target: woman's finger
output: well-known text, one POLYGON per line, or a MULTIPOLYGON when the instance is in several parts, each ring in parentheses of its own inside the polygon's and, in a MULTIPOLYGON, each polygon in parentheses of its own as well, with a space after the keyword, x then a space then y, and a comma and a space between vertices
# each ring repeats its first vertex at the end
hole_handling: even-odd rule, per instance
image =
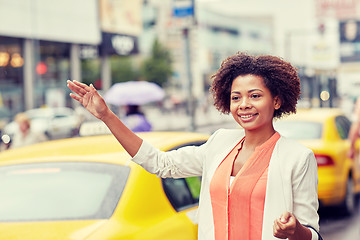
POLYGON ((80 97, 72 93, 70 93, 70 97, 79 102, 82 104, 82 97, 80 97))
POLYGON ((80 96, 84 96, 87 92, 84 88, 85 87, 79 86, 81 85, 76 84, 76 82, 68 80, 67 83, 68 83, 67 85, 72 91, 80 96))
POLYGON ((72 82, 79 87, 83 89, 88 92, 88 90, 89 92, 91 88, 87 85, 78 81, 74 80, 72 82))
POLYGON ((285 234, 281 232, 283 231, 281 229, 280 227, 276 221, 275 220, 273 227, 273 236, 277 237, 278 238, 283 239, 287 238, 285 234))

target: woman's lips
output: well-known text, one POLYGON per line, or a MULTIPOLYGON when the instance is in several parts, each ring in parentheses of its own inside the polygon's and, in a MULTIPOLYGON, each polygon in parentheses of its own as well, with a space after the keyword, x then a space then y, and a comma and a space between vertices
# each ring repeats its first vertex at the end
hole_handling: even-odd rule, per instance
POLYGON ((240 114, 239 116, 241 120, 245 121, 249 121, 253 119, 257 114, 258 116, 258 113, 254 113, 256 114, 240 114))

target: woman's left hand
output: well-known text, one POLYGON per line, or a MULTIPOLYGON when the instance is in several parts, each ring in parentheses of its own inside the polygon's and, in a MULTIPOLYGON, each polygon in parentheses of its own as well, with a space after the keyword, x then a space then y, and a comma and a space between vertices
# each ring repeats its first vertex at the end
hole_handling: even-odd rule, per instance
POLYGON ((294 215, 288 212, 284 212, 279 218, 274 221, 273 230, 273 235, 278 238, 283 239, 290 238, 293 236, 294 236, 296 229, 297 221, 294 215))
POLYGON ((309 240, 312 238, 312 234, 310 230, 306 227, 301 224, 292 213, 288 212, 284 212, 279 218, 274 221, 273 230, 273 235, 278 238, 282 239, 297 240, 309 240))

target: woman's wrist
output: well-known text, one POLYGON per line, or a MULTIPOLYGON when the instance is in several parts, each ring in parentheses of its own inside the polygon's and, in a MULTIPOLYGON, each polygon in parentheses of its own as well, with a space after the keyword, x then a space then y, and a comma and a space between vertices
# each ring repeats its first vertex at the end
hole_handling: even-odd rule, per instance
POLYGON ((308 227, 304 226, 296 219, 296 226, 295 231, 292 237, 289 237, 289 240, 311 240, 312 238, 312 233, 310 229, 308 227))
POLYGON ((118 117, 108 108, 107 107, 106 111, 103 112, 100 116, 100 120, 104 122, 104 123, 108 123, 106 122, 111 121, 111 119, 115 117, 116 118, 118 117))

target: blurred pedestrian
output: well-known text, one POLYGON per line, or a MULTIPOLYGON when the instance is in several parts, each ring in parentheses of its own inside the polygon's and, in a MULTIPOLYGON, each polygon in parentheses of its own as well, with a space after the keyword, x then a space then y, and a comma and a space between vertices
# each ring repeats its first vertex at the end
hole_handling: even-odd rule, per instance
POLYGON ((126 108, 126 114, 124 118, 120 120, 122 120, 124 124, 134 132, 144 132, 151 131, 152 127, 150 123, 146 118, 144 113, 140 110, 140 106, 138 105, 127 105, 126 108))
POLYGON ((348 157, 352 159, 356 158, 355 157, 356 147, 356 142, 360 136, 360 96, 356 101, 354 107, 353 115, 352 119, 352 123, 349 131, 349 135, 348 138, 350 142, 350 148, 348 153, 348 157))
POLYGON ((11 140, 10 144, 10 148, 16 148, 21 147, 48 140, 48 139, 44 133, 32 131, 31 126, 31 122, 26 113, 19 113, 15 116, 14 120, 18 125, 18 129, 11 140))
POLYGON ((243 53, 238 53, 224 60, 219 69, 212 77, 211 91, 213 95, 215 107, 221 112, 227 114, 231 113, 234 119, 243 129, 220 129, 213 134, 206 143, 198 147, 191 146, 168 152, 159 151, 128 129, 107 106, 105 102, 92 85, 88 86, 75 81, 68 81, 68 86, 73 92, 71 96, 107 125, 120 143, 132 157, 133 161, 139 164, 148 171, 162 177, 180 178, 194 176, 203 176, 198 211, 198 239, 217 239, 268 240, 272 239, 309 240, 319 239, 317 184, 317 164, 313 152, 297 142, 287 139, 274 130, 273 120, 286 114, 295 113, 300 93, 300 82, 297 71, 292 65, 275 56, 253 56, 243 53))

